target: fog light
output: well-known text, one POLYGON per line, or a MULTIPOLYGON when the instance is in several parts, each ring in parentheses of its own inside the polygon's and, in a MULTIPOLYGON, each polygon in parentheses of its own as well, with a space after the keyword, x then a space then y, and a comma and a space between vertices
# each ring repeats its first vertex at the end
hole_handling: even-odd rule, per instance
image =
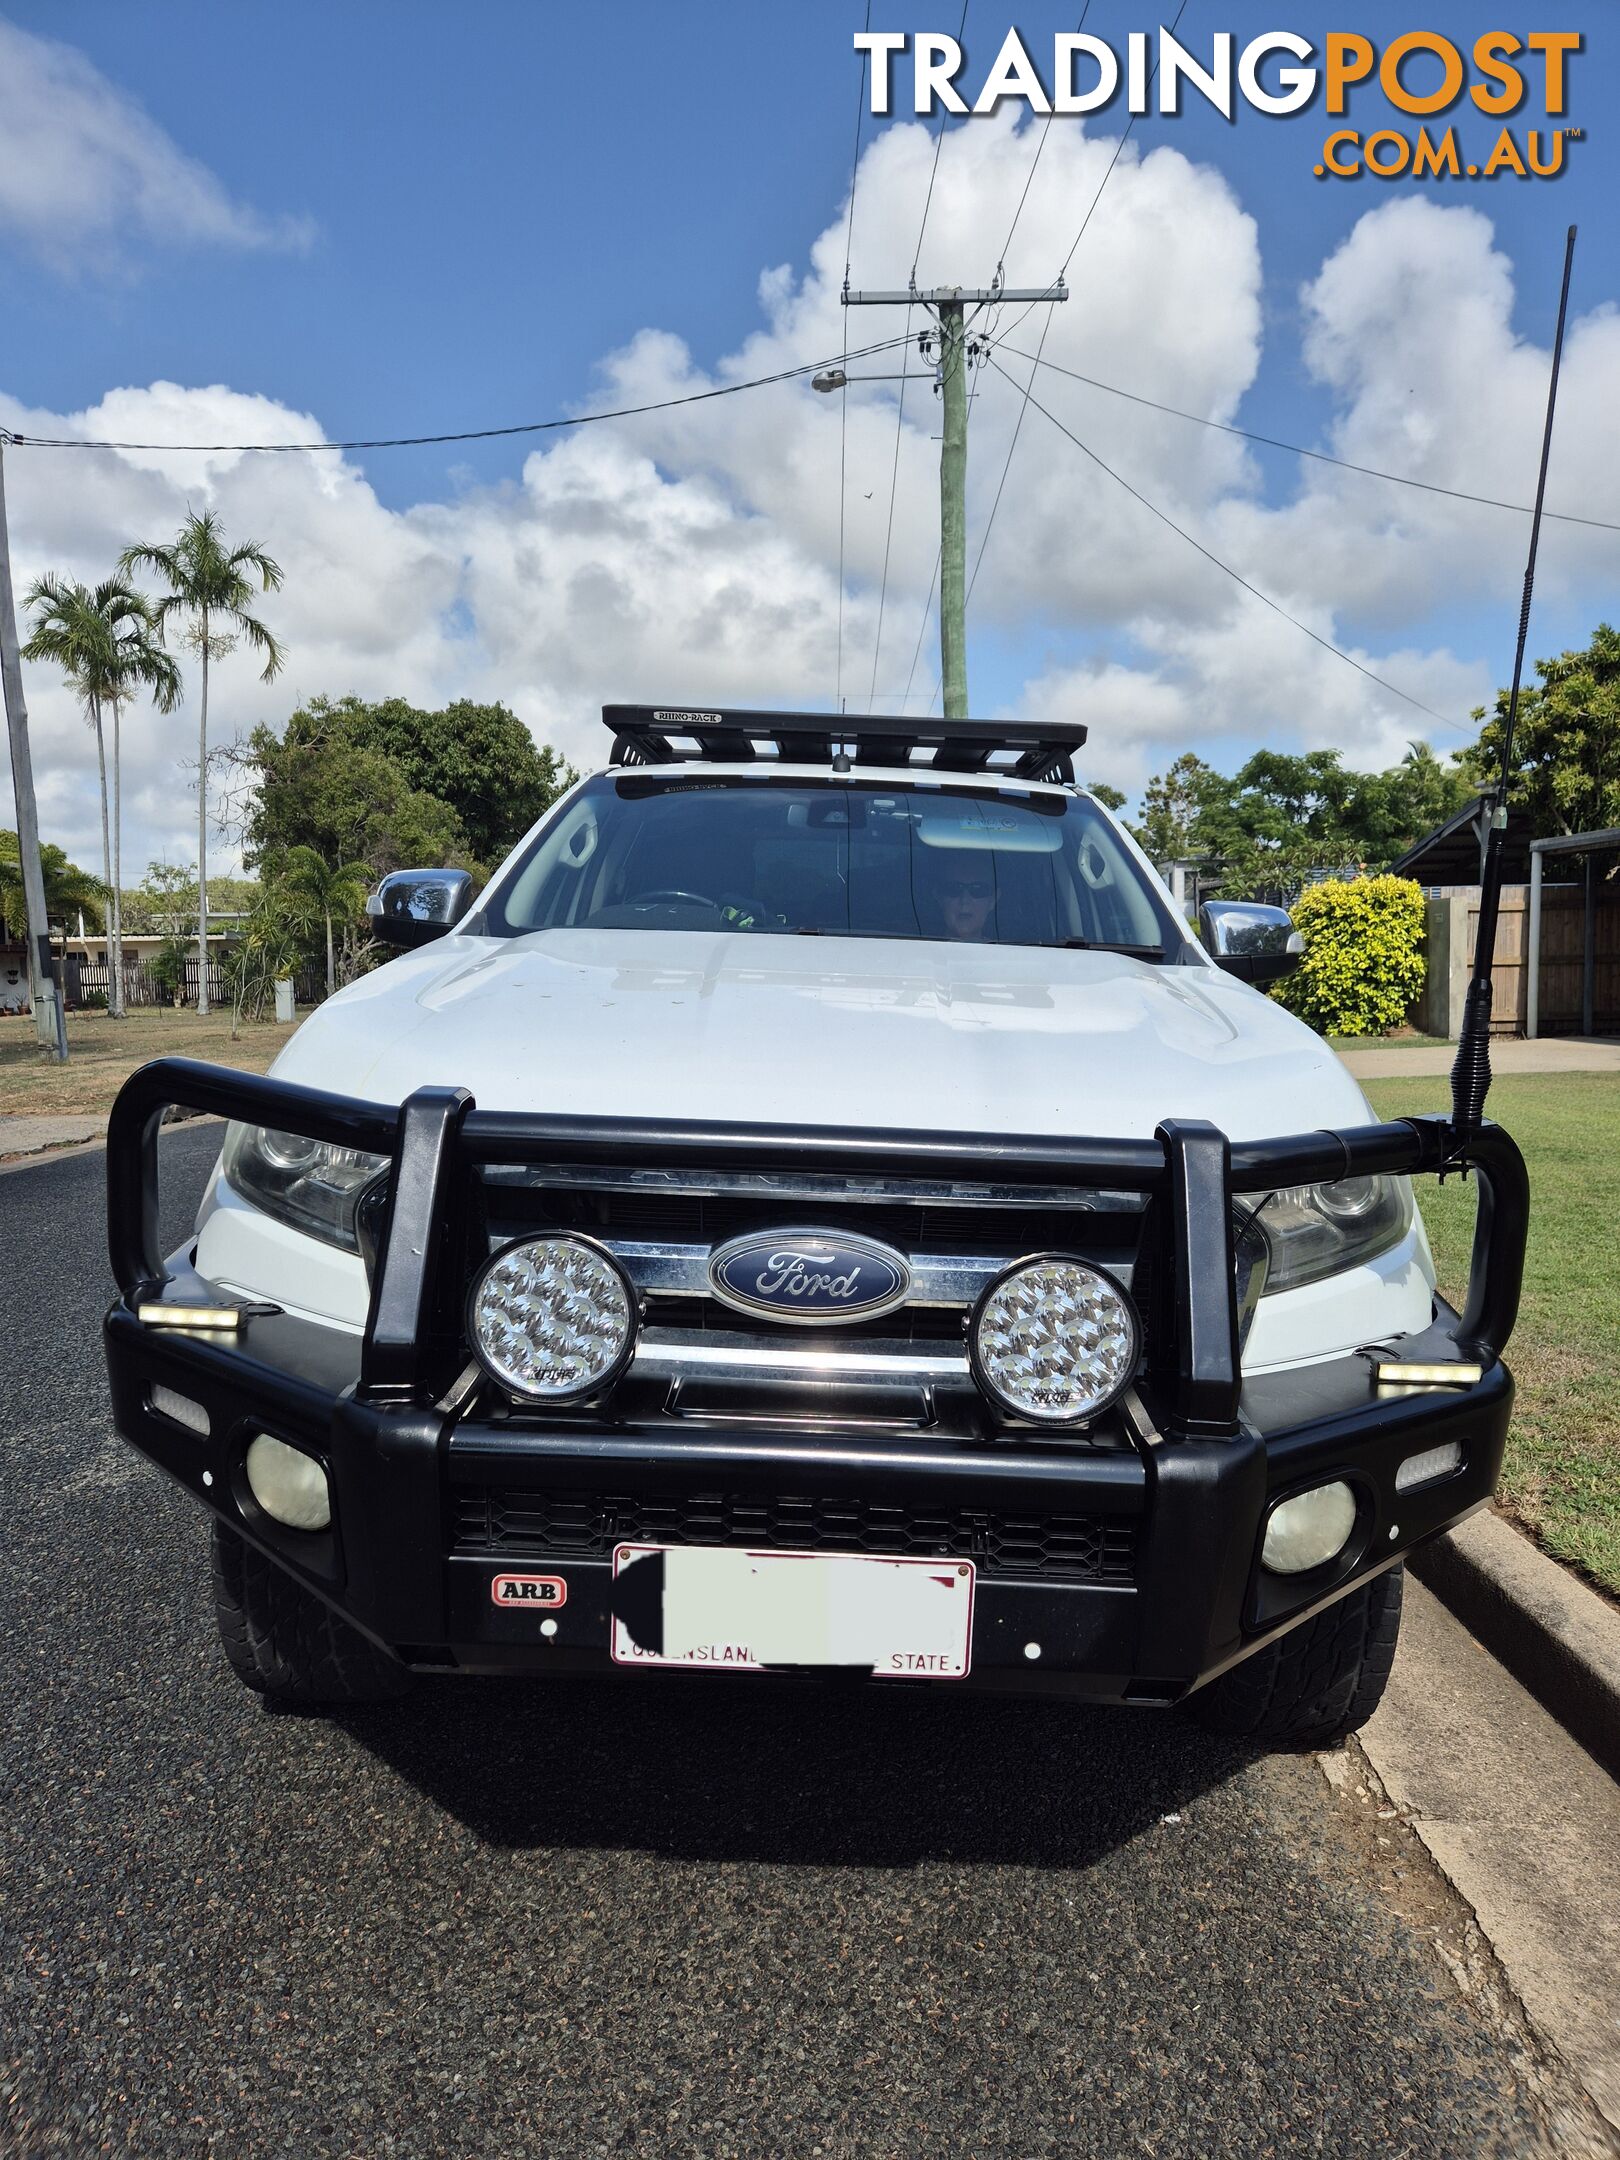
POLYGON ((968 1340, 972 1365, 981 1388, 1003 1407, 1021 1417, 1044 1424, 1067 1424, 1099 1413, 1129 1384, 1138 1363, 1140 1337, 1135 1313, 1125 1292, 1105 1273, 1077 1260, 1051 1255, 1019 1263, 988 1286, 973 1317, 968 1340))
POLYGON ((250 1443, 244 1460, 248 1485, 259 1506, 276 1521, 295 1529, 315 1532, 331 1525, 330 1491, 325 1470, 314 1457, 266 1433, 258 1433, 250 1443))
POLYGON ((512 1393, 534 1400, 563 1401, 598 1393, 619 1376, 633 1353, 637 1317, 636 1297, 628 1278, 611 1253, 592 1240, 570 1233, 520 1240, 496 1254, 475 1281, 469 1301, 467 1331, 484 1369, 512 1393))
POLYGON ((1404 1492, 1448 1476, 1461 1467, 1464 1452, 1460 1442, 1450 1441, 1406 1458, 1396 1470, 1395 1491, 1404 1492))
POLYGON ((1261 1562, 1271 1572, 1290 1575, 1306 1572, 1322 1566, 1342 1552, 1354 1530, 1357 1509, 1355 1496, 1347 1483, 1336 1481, 1293 1496, 1274 1509, 1267 1524, 1261 1562))

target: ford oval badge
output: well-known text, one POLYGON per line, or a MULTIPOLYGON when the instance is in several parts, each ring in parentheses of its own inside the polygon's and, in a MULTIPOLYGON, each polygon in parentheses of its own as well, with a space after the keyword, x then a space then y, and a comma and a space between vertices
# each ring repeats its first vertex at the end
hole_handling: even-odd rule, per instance
POLYGON ((715 1296, 741 1312, 800 1325, 832 1325, 886 1313, 905 1301, 911 1279, 903 1256, 888 1247, 852 1233, 793 1228, 735 1237, 712 1252, 708 1274, 715 1296))

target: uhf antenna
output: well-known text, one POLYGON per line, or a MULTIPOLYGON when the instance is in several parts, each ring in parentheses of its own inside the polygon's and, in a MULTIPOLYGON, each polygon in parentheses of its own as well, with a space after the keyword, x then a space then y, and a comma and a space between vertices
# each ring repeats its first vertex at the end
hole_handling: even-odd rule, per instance
POLYGON ((1559 379, 1576 232, 1573 224, 1568 230, 1542 446, 1511 686, 1503 734, 1501 774, 1490 822, 1481 880, 1481 896, 1473 966, 1451 1079, 1454 1130, 1460 1138, 1478 1129, 1491 1079, 1489 1048, 1493 998, 1492 970, 1498 922, 1509 783, 1559 379))

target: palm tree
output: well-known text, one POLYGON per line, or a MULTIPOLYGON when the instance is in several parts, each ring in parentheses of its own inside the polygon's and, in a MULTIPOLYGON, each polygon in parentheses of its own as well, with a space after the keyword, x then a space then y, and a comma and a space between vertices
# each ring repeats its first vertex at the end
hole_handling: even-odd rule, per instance
POLYGON ((249 611, 255 577, 265 593, 281 587, 282 569, 256 542, 229 548, 213 511, 199 515, 189 512, 176 539, 169 544, 138 543, 124 550, 119 563, 120 571, 149 570, 165 580, 170 589, 154 606, 160 634, 173 616, 186 619, 185 642, 199 655, 201 667, 198 803, 199 1014, 207 1013, 207 881, 206 877, 209 661, 225 656, 244 636, 264 661, 260 679, 270 682, 282 666, 283 652, 270 630, 249 611))
POLYGON ((144 620, 131 619, 117 636, 108 699, 112 721, 112 800, 111 937, 114 989, 109 998, 109 1012, 114 1018, 125 1015, 121 901, 121 717, 124 704, 142 689, 149 693, 161 714, 172 713, 182 699, 183 687, 179 665, 160 643, 154 611, 143 599, 144 620))
POLYGON ((242 936, 227 956, 225 973, 233 1004, 232 1039, 236 1040, 244 1011, 261 1018, 278 980, 291 977, 297 968, 302 942, 309 932, 308 914, 288 907, 279 885, 263 888, 251 912, 242 936))
POLYGON ((334 918, 349 922, 357 915, 371 880, 364 864, 355 863, 328 864, 315 848, 301 845, 288 849, 278 892, 289 903, 293 914, 324 920, 327 996, 335 992, 334 918))
POLYGON ((47 575, 36 580, 24 602, 33 612, 33 632, 23 652, 28 659, 55 661, 78 694, 97 743, 103 847, 103 881, 108 893, 109 1015, 124 1015, 120 895, 121 873, 121 715, 123 704, 142 686, 151 690, 163 712, 171 711, 182 695, 178 666, 157 640, 153 612, 143 597, 121 579, 106 580, 95 588, 47 575), (110 831, 104 714, 111 711, 113 744, 110 831))

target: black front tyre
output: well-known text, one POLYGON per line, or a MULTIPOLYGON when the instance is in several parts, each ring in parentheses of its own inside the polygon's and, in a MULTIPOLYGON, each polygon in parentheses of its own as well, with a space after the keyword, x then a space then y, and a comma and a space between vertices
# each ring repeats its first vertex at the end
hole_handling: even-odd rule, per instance
POLYGON ((212 1581, 219 1634, 230 1665, 245 1685, 275 1702, 309 1706, 381 1701, 404 1695, 412 1680, 409 1671, 217 1519, 212 1529, 212 1581))
POLYGON ((1395 1656, 1402 1602, 1403 1568, 1398 1563, 1218 1678, 1189 1699, 1188 1710, 1209 1731, 1274 1747, 1309 1749, 1331 1746, 1362 1726, 1378 1707, 1395 1656))

